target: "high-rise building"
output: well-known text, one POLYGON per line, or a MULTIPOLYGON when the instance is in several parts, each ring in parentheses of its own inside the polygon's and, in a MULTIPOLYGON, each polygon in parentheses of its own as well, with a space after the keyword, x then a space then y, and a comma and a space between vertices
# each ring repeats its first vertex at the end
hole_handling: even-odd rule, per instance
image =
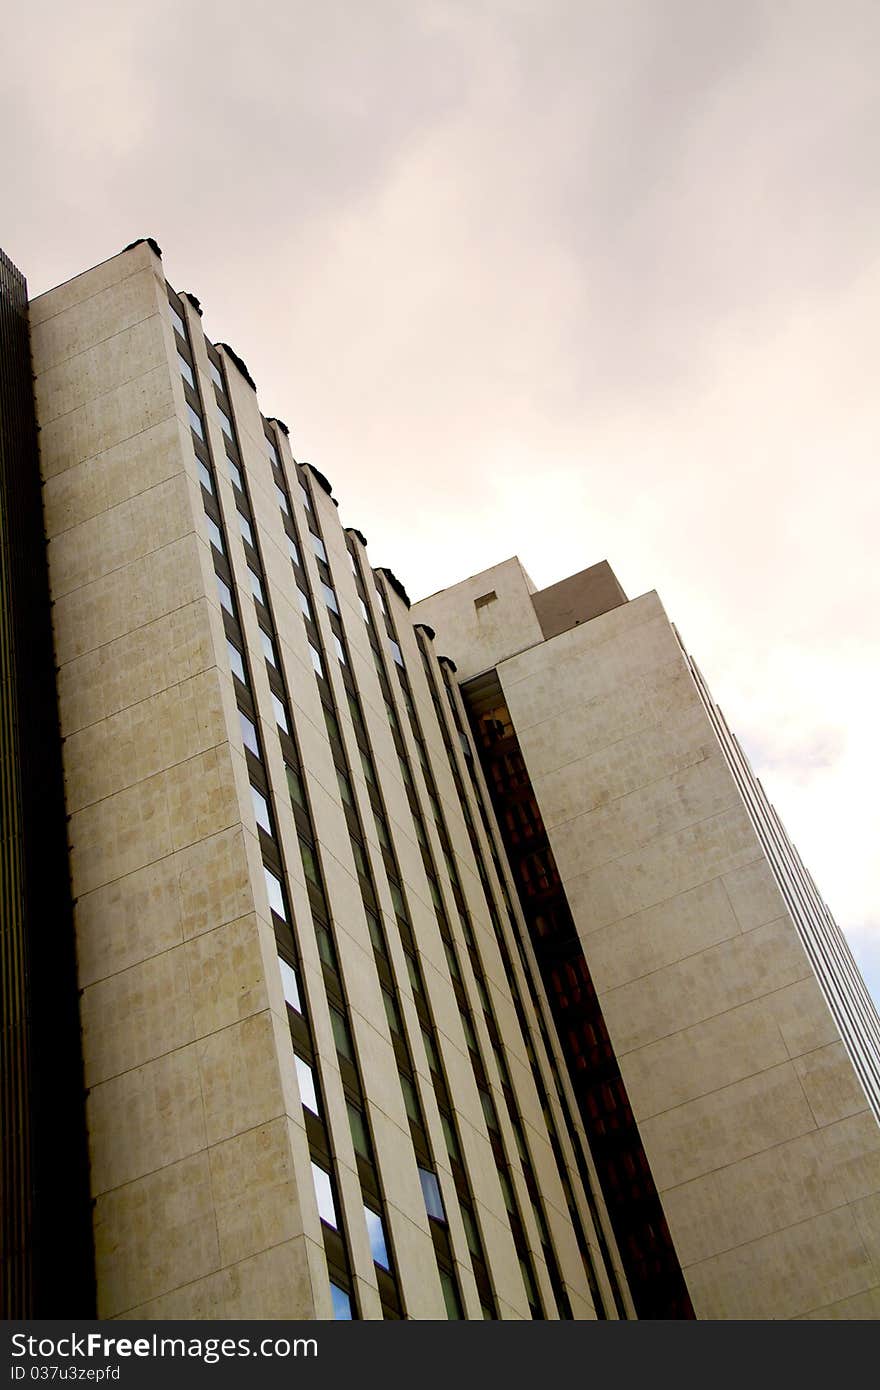
POLYGON ((29 303, 21 276, 4 260, 0 277, 0 522, 3 863, 3 1249, 7 1315, 173 1318, 389 1318, 876 1317, 880 1312, 880 1024, 844 942, 653 594, 628 601, 606 564, 538 593, 515 559, 412 606, 394 574, 370 567, 362 534, 340 524, 328 479, 294 457, 286 425, 262 414, 244 361, 204 335, 198 300, 167 285, 158 247, 148 239, 29 303))

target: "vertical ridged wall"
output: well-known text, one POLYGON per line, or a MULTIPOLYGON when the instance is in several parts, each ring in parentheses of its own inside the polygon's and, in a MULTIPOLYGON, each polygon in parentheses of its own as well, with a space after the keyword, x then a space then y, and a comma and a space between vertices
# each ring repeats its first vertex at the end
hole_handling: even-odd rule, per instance
POLYGON ((3 1031, 0 1052, 0 1132, 2 1136, 2 1317, 11 1318, 88 1315, 94 1306, 83 1086, 59 736, 29 339, 26 281, 15 266, 0 251, 0 1001, 3 1031))

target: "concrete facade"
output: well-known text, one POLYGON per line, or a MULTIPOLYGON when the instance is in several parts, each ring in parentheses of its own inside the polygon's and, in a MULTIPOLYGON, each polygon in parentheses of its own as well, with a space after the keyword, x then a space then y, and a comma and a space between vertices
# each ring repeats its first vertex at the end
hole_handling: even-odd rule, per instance
POLYGON ((80 990, 99 1317, 154 1318, 619 1317, 632 1311, 600 1193, 583 1190, 593 1180, 586 1143, 539 1026, 540 985, 498 949, 506 907, 488 841, 470 835, 480 811, 463 807, 453 772, 448 713, 437 660, 393 584, 371 570, 361 543, 343 530, 324 480, 294 460, 284 428, 265 420, 241 359, 205 338, 194 302, 167 287, 158 250, 144 241, 30 304, 80 990), (436 1180, 441 1208, 427 1198, 420 1167, 436 1180), (316 1162, 332 1195, 332 1218, 313 1173, 316 1162), (303 1004, 291 1005, 291 968, 303 1004))
POLYGON ((503 660, 501 604, 484 662, 470 636, 472 593, 483 584, 482 575, 415 606, 416 616, 437 628, 437 641, 457 660, 457 634, 463 631, 464 691, 468 675, 494 663, 697 1317, 701 1318, 877 1317, 880 1312, 880 1128, 831 1010, 826 986, 806 950, 803 920, 786 896, 712 719, 706 697, 655 593, 646 594, 518 652, 526 620, 517 614, 503 660))

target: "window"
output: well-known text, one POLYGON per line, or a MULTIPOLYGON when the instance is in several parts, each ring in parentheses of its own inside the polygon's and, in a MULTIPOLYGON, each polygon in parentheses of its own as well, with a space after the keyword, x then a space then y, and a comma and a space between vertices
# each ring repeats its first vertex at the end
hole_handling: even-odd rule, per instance
POLYGON ((299 844, 303 867, 306 877, 313 883, 320 888, 321 884, 320 874, 312 847, 309 842, 300 835, 299 844))
POLYGON ((270 438, 266 437, 265 440, 266 448, 268 456, 271 462, 280 467, 280 462, 275 444, 270 438))
POLYGON ((227 455, 226 459, 227 469, 232 482, 239 492, 244 493, 244 488, 242 476, 236 464, 227 455))
POLYGON ((313 667, 317 675, 323 678, 325 674, 320 654, 310 641, 309 646, 309 651, 313 667))
POLYGON ((264 874, 270 908, 281 918, 286 921, 287 917, 284 901, 283 889, 280 881, 272 871, 264 865, 264 874))
POLYGON ((255 599, 265 607, 265 597, 260 578, 253 570, 249 568, 248 572, 251 590, 255 599))
POLYGON ((388 612, 383 593, 377 582, 376 589, 379 605, 383 613, 387 618, 388 612))
POLYGON ((311 1166, 320 1219, 335 1229, 337 1228, 337 1220, 334 1203, 330 1175, 313 1161, 311 1166))
POLYGON ((301 781, 298 772, 288 764, 285 764, 285 768, 287 777, 288 788, 292 805, 298 806, 304 810, 306 809, 305 797, 301 781))
POLYGON ((346 664, 345 652, 342 644, 339 638, 333 632, 332 637, 335 650, 339 661, 342 665, 346 664))
POLYGON ((275 485, 276 495, 280 509, 284 514, 289 515, 289 508, 286 494, 276 483, 275 485))
POLYGON ((260 751, 256 728, 253 722, 239 709, 240 722, 242 735, 245 746, 258 758, 260 758, 260 751))
POLYGON ((289 727, 285 707, 281 699, 272 691, 271 696, 272 703, 277 725, 285 732, 289 734, 289 727))
POLYGON ((497 594, 494 590, 480 596, 474 600, 474 606, 477 610, 497 600, 497 594))
POLYGON ((282 958, 278 957, 284 996, 287 1003, 299 1013, 303 1012, 300 998, 298 978, 295 969, 282 958))
POLYGON ((276 651, 271 637, 260 627, 260 635, 261 643, 264 653, 266 659, 276 670, 279 669, 276 651))
POLYGON ((347 1109, 354 1150, 366 1159, 371 1160, 372 1156, 370 1143, 363 1112, 351 1103, 347 1101, 347 1109))
POLYGON ((187 402, 187 410, 190 423, 192 429, 199 438, 204 441, 204 433, 201 419, 198 413, 187 402))
POLYGON ((354 806, 353 796, 351 786, 348 777, 337 768, 335 768, 339 790, 343 802, 350 806, 354 806))
POLYGON ((291 561, 296 565, 301 568, 302 564, 298 548, 294 540, 288 536, 287 538, 288 550, 291 561))
POLYGON ((188 383, 192 388, 196 387, 192 370, 189 364, 183 356, 178 352, 177 356, 178 364, 181 375, 188 383))
POLYGON ((338 1285, 331 1281, 330 1288, 334 1320, 352 1320, 353 1316, 350 1295, 338 1285))
POLYGON ((457 1288, 452 1274, 445 1270, 439 1270, 441 1284, 447 1311, 448 1319, 453 1320, 461 1319, 463 1315, 457 1288))
POLYGON ((418 1172, 426 1207, 427 1215, 432 1218, 445 1223, 445 1213, 436 1174, 419 1167, 418 1172))
POLYGON ((382 1219, 380 1215, 365 1205, 364 1212, 372 1256, 375 1263, 386 1270, 390 1270, 390 1264, 382 1219))
POLYGON ((207 492, 213 494, 213 485, 211 475, 206 465, 201 459, 197 459, 198 473, 200 482, 207 492))
POLYGON ((321 584, 321 589, 326 606, 332 611, 339 615, 339 609, 334 589, 322 581, 321 584))
POLYGON ((310 532, 313 549, 317 557, 327 563, 327 554, 323 542, 321 538, 310 532))
POLYGON ((347 1023, 338 1010, 330 1008, 330 1016, 332 1028, 338 1052, 349 1061, 354 1062, 353 1046, 347 1023))
POLYGON ((268 804, 265 798, 259 790, 251 784, 252 800, 257 823, 267 834, 272 835, 272 823, 268 804))
POLYGON ((234 606, 231 591, 224 581, 220 576, 215 574, 219 597, 221 605, 231 616, 234 616, 234 606))
POLYGON ((404 667, 404 663, 402 653, 397 642, 393 639, 389 638, 389 645, 394 661, 402 668, 404 667))
POLYGON ((297 588, 298 601, 302 612, 306 619, 313 621, 313 614, 308 597, 302 589, 297 588))
POLYGON ((365 623, 370 625, 371 621, 370 615, 366 605, 363 600, 359 597, 358 601, 360 606, 365 623))
POLYGON ((295 1062, 302 1105, 316 1115, 320 1114, 317 1097, 313 1072, 311 1066, 301 1057, 295 1054, 295 1062))
POLYGON ((223 377, 221 371, 209 356, 209 370, 212 381, 222 390, 225 391, 225 387, 223 377))
POLYGON ((184 321, 177 309, 169 301, 169 306, 174 326, 182 338, 186 340, 187 335, 184 321))
POLYGON ((302 482, 299 480, 299 490, 303 504, 307 511, 311 511, 311 500, 308 492, 302 482))
POLYGON ((233 440, 232 424, 229 418, 221 407, 218 405, 216 406, 217 416, 222 430, 228 439, 233 440))
POLYGON ((239 511, 238 518, 240 532, 244 540, 254 549, 254 539, 250 524, 247 518, 239 511))
POLYGON ((211 542, 221 554, 225 553, 222 535, 216 522, 211 517, 206 514, 208 531, 211 542))
POLYGON ((244 666, 242 656, 237 647, 231 642, 227 640, 227 650, 231 668, 233 673, 243 684, 247 684, 244 666))

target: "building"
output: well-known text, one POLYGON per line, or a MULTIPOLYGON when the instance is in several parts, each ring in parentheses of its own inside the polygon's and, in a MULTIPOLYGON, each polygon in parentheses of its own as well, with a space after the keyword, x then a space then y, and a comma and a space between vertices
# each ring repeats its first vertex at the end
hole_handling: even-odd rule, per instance
POLYGON ((263 416, 244 361, 204 335, 198 300, 167 285, 158 247, 148 239, 29 303, 30 370, 24 281, 2 263, 2 513, 4 904, 4 1256, 7 1315, 173 1318, 542 1318, 877 1316, 880 1311, 880 1150, 877 1017, 842 940, 652 593, 628 603, 606 564, 538 594, 514 560, 412 606, 393 574, 370 567, 362 534, 341 525, 328 480, 294 458, 284 422, 263 416), (80 1277, 56 1271, 60 1235, 80 1277))

